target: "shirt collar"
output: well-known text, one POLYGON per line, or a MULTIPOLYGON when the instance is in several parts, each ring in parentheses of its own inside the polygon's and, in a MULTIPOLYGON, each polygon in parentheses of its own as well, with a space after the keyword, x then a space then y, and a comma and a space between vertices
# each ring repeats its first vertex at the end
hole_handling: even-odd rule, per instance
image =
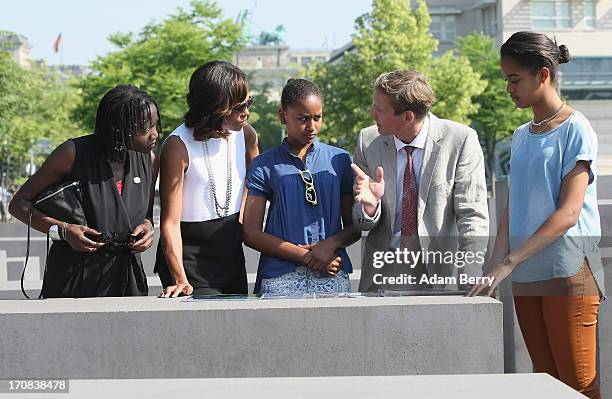
POLYGON ((419 132, 415 138, 411 142, 407 144, 403 142, 394 135, 393 137, 397 152, 398 152, 407 146, 411 146, 416 148, 423 149, 425 146, 426 139, 429 127, 430 122, 429 120, 429 116, 426 116, 423 122, 423 124, 419 132))
MULTIPOLYGON (((291 151, 291 150, 287 141, 287 138, 285 137, 282 142, 280 147, 292 156, 295 157, 295 156, 291 151)), ((307 153, 307 157, 309 156, 308 155, 317 151, 320 146, 320 142, 317 138, 313 141, 312 150, 307 153)))

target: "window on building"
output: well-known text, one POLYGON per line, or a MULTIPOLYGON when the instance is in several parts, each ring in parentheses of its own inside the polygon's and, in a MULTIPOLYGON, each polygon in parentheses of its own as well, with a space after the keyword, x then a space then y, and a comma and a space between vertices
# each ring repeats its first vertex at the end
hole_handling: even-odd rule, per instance
POLYGON ((612 93, 612 57, 576 57, 569 63, 560 65, 560 73, 559 77, 562 94, 570 99, 582 99, 611 98, 610 93, 612 93))
POLYGON ((491 7, 487 7, 482 9, 482 15, 483 29, 484 33, 490 36, 495 36, 497 33, 497 8, 495 5, 491 7))
POLYGON ((532 0, 532 27, 535 29, 558 29, 571 28, 571 13, 570 0, 532 0))
POLYGON ((592 0, 585 0, 584 5, 584 16, 585 26, 588 28, 593 28, 593 30, 596 26, 595 9, 594 1, 592 0))
POLYGON ((456 35, 456 21, 454 15, 431 15, 431 21, 430 30, 433 36, 443 42, 455 41, 456 35))
POLYGON ((322 56, 318 56, 317 55, 316 60, 320 62, 324 62, 326 61, 326 57, 322 56))
POLYGON ((312 57, 302 57, 301 60, 301 65, 305 67, 306 66, 312 61, 312 57))
POLYGON ((296 64, 299 62, 298 59, 298 57, 293 56, 291 57, 290 58, 290 62, 296 64))

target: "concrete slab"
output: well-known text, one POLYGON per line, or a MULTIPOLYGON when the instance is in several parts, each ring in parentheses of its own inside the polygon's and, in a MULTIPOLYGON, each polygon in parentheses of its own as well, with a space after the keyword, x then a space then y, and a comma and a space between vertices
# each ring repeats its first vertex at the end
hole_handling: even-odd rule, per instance
MULTIPOLYGON (((165 399, 185 395, 212 398, 235 398, 266 399, 286 398, 299 399, 323 398, 346 399, 396 398, 461 399, 472 399, 476 397, 493 397, 500 399, 530 398, 536 396, 541 399, 587 398, 546 374, 508 374, 502 375, 402 376, 360 377, 268 378, 210 379, 99 380, 70 380, 68 394, 27 394, 28 398, 45 398, 62 399, 86 397, 90 399, 109 398, 143 397, 165 399)), ((0 394, 0 398, 9 396, 0 394)))
POLYGON ((604 176, 612 175, 612 155, 605 154, 607 155, 598 155, 597 163, 597 167, 599 175, 604 176))
POLYGON ((446 297, 358 298, 302 299, 238 301, 194 301, 145 297, 127 298, 51 299, 39 301, 0 301, 0 349, 0 378, 137 378, 288 377, 371 375, 470 374, 503 372, 502 303, 489 298, 446 297))

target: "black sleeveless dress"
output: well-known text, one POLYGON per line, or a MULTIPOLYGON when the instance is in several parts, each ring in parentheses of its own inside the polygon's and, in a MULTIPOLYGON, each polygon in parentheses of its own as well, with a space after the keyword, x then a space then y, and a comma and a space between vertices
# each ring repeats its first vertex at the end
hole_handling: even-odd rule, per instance
MULTIPOLYGON (((134 228, 153 215, 147 215, 151 181, 151 153, 128 152, 122 195, 118 192, 110 164, 96 150, 93 134, 72 140, 76 148, 76 156, 69 179, 80 181, 83 197, 85 214, 88 226, 102 233, 130 234, 134 228)), ((43 281, 42 295, 46 298, 61 297, 134 296, 148 294, 147 282, 139 253, 133 253, 129 249, 106 244, 93 253, 74 251, 65 241, 55 241, 51 247, 47 261, 47 269, 43 281)))
MULTIPOLYGON (((193 295, 239 294, 246 295, 248 291, 248 286, 244 254, 242 246, 242 225, 239 221, 239 212, 231 215, 217 219, 197 222, 180 222, 180 228, 182 241, 183 265, 187 278, 193 289, 193 295)), ((160 238, 158 245, 154 270, 159 275, 163 288, 174 285, 165 256, 162 245, 162 241, 160 238)))

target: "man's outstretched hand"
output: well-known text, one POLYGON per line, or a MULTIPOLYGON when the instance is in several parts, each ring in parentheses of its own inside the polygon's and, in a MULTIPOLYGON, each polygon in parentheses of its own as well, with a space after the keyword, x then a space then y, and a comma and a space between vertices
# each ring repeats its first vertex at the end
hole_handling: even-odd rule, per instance
POLYGON ((375 181, 373 180, 355 164, 351 164, 352 169, 355 174, 355 182, 353 188, 355 202, 362 204, 366 213, 371 217, 375 214, 378 204, 384 193, 384 172, 382 167, 378 167, 376 170, 376 177, 375 181))

